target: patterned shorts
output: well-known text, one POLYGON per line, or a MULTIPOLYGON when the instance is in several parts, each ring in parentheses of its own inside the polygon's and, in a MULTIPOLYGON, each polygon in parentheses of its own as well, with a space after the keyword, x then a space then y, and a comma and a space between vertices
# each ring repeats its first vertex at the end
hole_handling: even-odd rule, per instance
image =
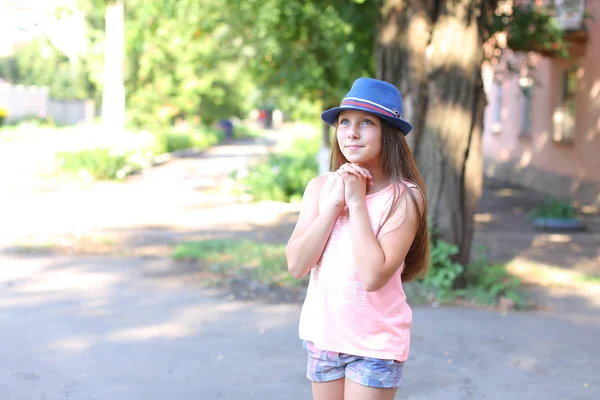
POLYGON ((307 378, 312 381, 317 382, 325 382, 339 379, 345 376, 357 383, 365 386, 379 388, 394 388, 399 386, 402 381, 402 377, 403 363, 392 360, 385 360, 373 358, 355 356, 347 354, 317 349, 311 341, 303 341, 303 347, 308 352, 307 373, 307 378))

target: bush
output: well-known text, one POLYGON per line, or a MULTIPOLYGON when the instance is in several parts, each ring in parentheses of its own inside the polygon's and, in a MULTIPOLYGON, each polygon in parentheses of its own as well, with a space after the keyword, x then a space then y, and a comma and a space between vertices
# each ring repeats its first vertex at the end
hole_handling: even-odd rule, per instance
POLYGON ((56 153, 56 158, 59 166, 62 171, 76 175, 86 174, 97 180, 113 180, 122 179, 126 176, 142 168, 141 163, 134 161, 138 154, 134 152, 124 153, 117 152, 110 148, 98 148, 94 149, 82 150, 74 152, 62 152, 56 153))
POLYGON ((469 264, 465 272, 465 278, 468 283, 467 288, 458 291, 464 297, 484 305, 495 305, 500 297, 505 297, 511 299, 517 307, 523 307, 526 302, 526 298, 520 292, 521 281, 507 272, 506 264, 494 264, 490 265, 488 259, 485 249, 483 247, 476 250, 477 253, 474 261, 469 264))
POLYGON ((55 158, 60 171, 76 175, 86 175, 97 180, 117 180, 149 166, 155 156, 187 148, 204 149, 219 142, 223 136, 221 132, 215 129, 202 127, 197 129, 188 131, 161 131, 149 135, 137 134, 126 134, 109 145, 100 146, 95 148, 55 153, 55 158))
POLYGON ((459 263, 452 260, 452 256, 458 253, 458 247, 439 238, 431 239, 430 252, 430 261, 428 273, 423 280, 423 284, 430 290, 435 298, 442 303, 453 299, 458 295, 454 289, 456 279, 463 273, 464 267, 459 263))
POLYGON ((112 153, 110 148, 97 148, 99 149, 84 150, 73 152, 60 152, 56 154, 59 166, 63 171, 78 174, 85 171, 95 179, 104 180, 119 178, 119 171, 124 171, 124 168, 127 164, 127 157, 123 154, 116 154, 112 153))
POLYGON ((537 218, 572 218, 577 214, 569 201, 562 201, 556 198, 552 198, 547 200, 543 205, 536 207, 529 212, 527 216, 529 220, 533 220, 537 218))
POLYGON ((262 136, 262 132, 260 130, 243 125, 235 125, 233 130, 233 134, 235 138, 261 137, 262 136))
POLYGON ((269 200, 287 202, 300 201, 307 185, 318 173, 318 165, 316 159, 319 142, 312 139, 296 139, 290 149, 280 153, 272 153, 268 155, 266 162, 260 164, 253 167, 246 173, 242 171, 237 171, 232 174, 232 178, 236 181, 236 190, 240 193, 250 194, 254 200, 269 200))
POLYGON ((179 130, 162 130, 155 134, 157 145, 155 149, 156 154, 168 153, 189 148, 193 148, 201 150, 216 144, 222 140, 224 134, 220 131, 215 129, 205 127, 201 127, 196 129, 183 131, 179 130))
POLYGON ((422 281, 423 288, 430 299, 432 298, 441 303, 450 302, 460 297, 482 305, 490 306, 496 304, 500 297, 511 298, 517 307, 525 306, 525 300, 519 289, 521 282, 507 272, 505 264, 490 264, 484 248, 478 248, 473 262, 469 263, 466 267, 452 259, 454 255, 458 253, 458 247, 441 239, 435 229, 430 226, 430 239, 431 243, 429 272, 422 281), (457 288, 457 280, 459 276, 463 278, 467 286, 463 288, 457 288))

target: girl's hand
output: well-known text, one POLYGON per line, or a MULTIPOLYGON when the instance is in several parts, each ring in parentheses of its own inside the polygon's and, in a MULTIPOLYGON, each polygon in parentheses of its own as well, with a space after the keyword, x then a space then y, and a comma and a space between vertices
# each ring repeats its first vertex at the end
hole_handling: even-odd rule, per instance
POLYGON ((329 173, 326 181, 321 191, 318 204, 319 208, 319 214, 325 214, 330 212, 337 216, 344 207, 345 206, 344 183, 344 179, 338 173, 329 173))
POLYGON ((344 183, 344 193, 345 203, 350 207, 365 201, 367 184, 372 184, 372 176, 368 170, 356 164, 347 163, 341 166, 337 173, 343 177, 344 183))

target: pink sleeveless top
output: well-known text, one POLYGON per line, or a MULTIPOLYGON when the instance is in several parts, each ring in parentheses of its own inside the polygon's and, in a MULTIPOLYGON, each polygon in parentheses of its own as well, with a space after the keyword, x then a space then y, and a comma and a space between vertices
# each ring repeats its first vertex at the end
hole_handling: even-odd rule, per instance
MULTIPOLYGON (((299 327, 300 339, 311 341, 318 349, 374 358, 402 361, 408 359, 410 343, 410 330, 412 322, 412 311, 407 303, 401 280, 402 264, 385 286, 374 292, 366 292, 353 259, 348 214, 346 209, 338 217, 320 260, 311 272, 307 294, 302 309, 299 327)), ((377 235, 393 199, 393 184, 385 189, 366 196, 366 204, 373 231, 377 235)))

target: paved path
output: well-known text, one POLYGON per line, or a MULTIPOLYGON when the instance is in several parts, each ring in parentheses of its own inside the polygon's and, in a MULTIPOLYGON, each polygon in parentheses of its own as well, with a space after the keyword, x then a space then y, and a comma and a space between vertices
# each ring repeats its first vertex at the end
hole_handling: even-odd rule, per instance
MULTIPOLYGON (((0 316, 3 328, 0 332, 0 398, 5 400, 54 399, 156 400, 163 399, 246 399, 250 398, 310 400, 309 384, 304 377, 304 355, 297 337, 298 305, 230 300, 226 293, 200 289, 193 284, 193 271, 183 265, 176 266, 162 259, 150 260, 129 259, 2 256, 0 266, 3 271, 0 283, 0 316)), ((507 315, 470 309, 415 307, 411 358, 405 373, 406 386, 398 393, 397 399, 545 399, 596 399, 600 393, 599 315, 561 315, 537 313, 512 313, 507 315)))
MULTIPOLYGON (((167 399, 246 399, 250 398, 310 400, 310 385, 304 377, 305 358, 296 334, 300 304, 275 304, 237 301, 224 292, 198 288, 193 267, 185 264, 175 264, 162 257, 69 257, 57 255, 17 255, 6 250, 0 257, 0 400, 104 399, 108 400, 167 399)), ((405 369, 405 385, 398 393, 397 399, 519 399, 600 399, 600 293, 578 298, 577 307, 554 312, 500 313, 459 308, 415 307, 411 358, 405 369)), ((66 205, 51 192, 37 195, 23 194, 10 213, 5 210, 2 219, 18 226, 19 217, 31 225, 19 231, 2 228, 4 243, 30 233, 33 228, 44 227, 47 235, 63 234, 71 229, 114 231, 132 226, 128 234, 155 232, 157 242, 167 237, 226 234, 225 227, 237 220, 241 231, 256 229, 254 222, 241 221, 233 211, 248 211, 242 205, 215 202, 220 194, 211 191, 216 169, 249 159, 249 148, 264 152, 265 146, 251 147, 221 146, 199 158, 182 160, 154 170, 129 185, 109 185, 89 191, 75 191, 66 205), (98 201, 126 210, 119 219, 93 214, 98 201), (215 219, 216 204, 231 218, 225 221, 215 219), (62 226, 60 216, 69 211, 77 215, 62 226), (156 211, 147 219, 141 218, 149 210, 156 211), (35 206, 49 207, 36 212, 35 206)), ((564 297, 574 295, 565 288, 564 297)), ((267 204, 272 215, 275 206, 267 204)))

